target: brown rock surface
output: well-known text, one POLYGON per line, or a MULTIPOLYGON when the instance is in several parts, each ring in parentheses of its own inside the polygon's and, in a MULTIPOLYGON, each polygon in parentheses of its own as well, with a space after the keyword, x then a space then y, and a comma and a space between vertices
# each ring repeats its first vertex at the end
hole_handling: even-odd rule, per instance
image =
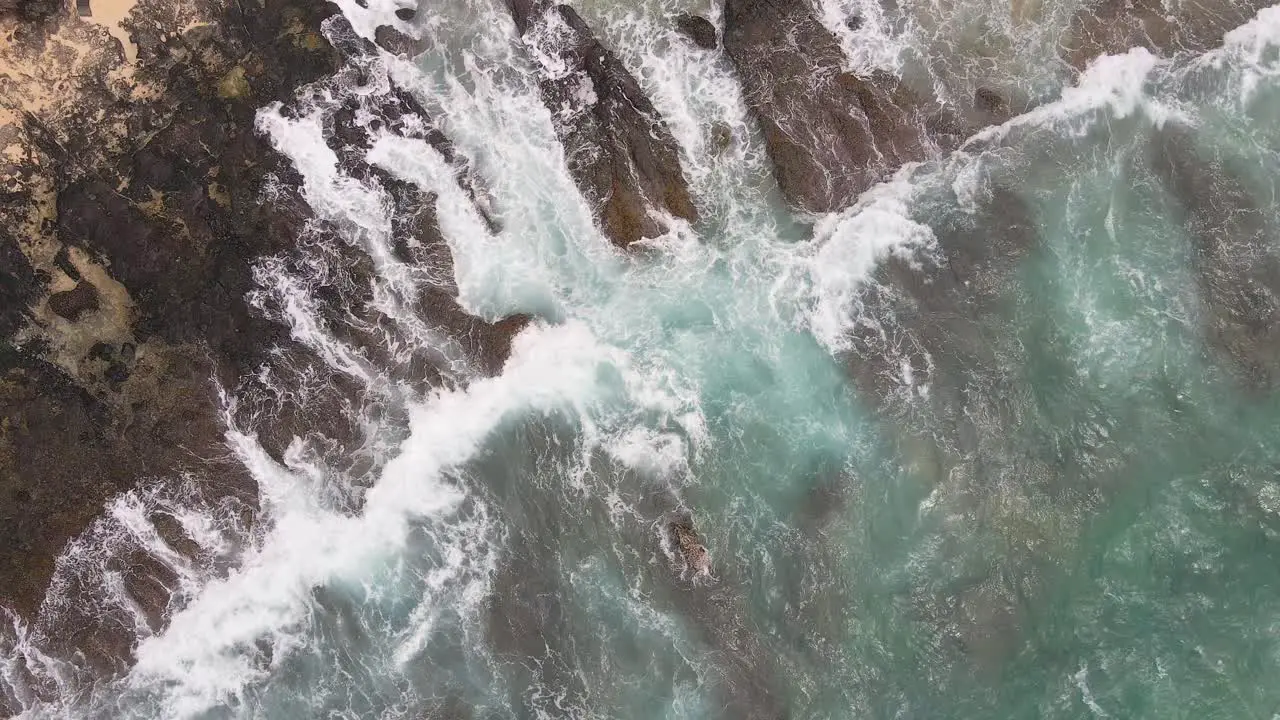
POLYGON ((806 0, 725 0, 723 45, 735 64, 749 108, 759 122, 781 191, 792 207, 807 213, 830 213, 850 205, 859 194, 907 162, 928 157, 936 141, 946 146, 960 139, 958 133, 937 109, 889 76, 861 77, 843 71, 844 56, 836 38, 819 22, 806 0))
POLYGON ((642 239, 660 236, 669 230, 660 215, 664 213, 694 222, 698 216, 682 172, 678 146, 665 122, 614 52, 604 47, 573 8, 540 0, 509 0, 513 16, 526 44, 534 47, 540 56, 557 58, 567 71, 544 68, 540 81, 544 102, 552 113, 574 180, 593 207, 606 236, 622 248, 642 239))
POLYGON ((1197 0, 1173 4, 1170 8, 1160 0, 1100 0, 1086 4, 1077 14, 1063 43, 1064 57, 1075 68, 1082 69, 1098 55, 1122 53, 1133 47, 1143 47, 1157 54, 1168 55, 1180 52, 1200 53, 1220 45, 1224 34, 1249 20, 1259 10, 1271 4, 1262 0, 1227 0, 1220 2, 1197 0))

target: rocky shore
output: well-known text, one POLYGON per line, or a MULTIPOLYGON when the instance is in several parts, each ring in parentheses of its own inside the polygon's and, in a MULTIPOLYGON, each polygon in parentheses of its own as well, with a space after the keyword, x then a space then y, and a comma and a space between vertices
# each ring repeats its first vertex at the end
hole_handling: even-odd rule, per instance
MULTIPOLYGON (((255 487, 227 453, 221 391, 236 391, 251 399, 266 367, 277 373, 329 372, 313 353, 293 340, 289 328, 250 304, 256 262, 271 255, 286 259, 301 237, 334 243, 341 232, 315 216, 302 194, 302 178, 254 125, 259 109, 274 103, 294 104, 296 91, 376 54, 372 45, 339 28, 328 33, 350 40, 337 49, 325 34, 333 5, 270 0, 243 16, 240 2, 143 0, 124 8, 110 6, 120 21, 103 25, 59 3, 20 3, 1 20, 7 41, 0 53, 0 133, 6 191, 0 204, 0 403, 0 603, 35 623, 58 553, 100 513, 108 499, 139 484, 195 473, 210 501, 234 496, 252 516, 255 487)), ((326 138, 354 177, 377 177, 393 199, 391 214, 402 260, 451 279, 451 259, 435 221, 434 196, 354 159, 370 143, 369 131, 341 111, 326 119, 326 138)), ((497 372, 524 318, 489 324, 463 312, 447 282, 410 299, 422 316, 458 340, 460 357, 478 372, 497 372)), ((325 396, 269 408, 273 422, 263 425, 261 442, 278 456, 293 437, 320 436, 354 448, 362 438, 333 408, 361 391, 339 377, 330 377, 325 396)), ((355 332, 338 316, 351 312, 373 327, 384 321, 371 306, 368 262, 351 264, 330 290, 334 332, 355 332)), ((428 116, 407 92, 395 87, 366 107, 391 127, 431 128, 428 116)), ((428 384, 441 381, 431 360, 420 358, 407 373, 428 384)), ((448 152, 445 138, 428 129, 424 140, 448 152)), ((367 337, 351 340, 375 354, 379 343, 367 337)), ((265 409, 248 401, 239 410, 249 417, 265 409)), ((162 609, 164 592, 150 597, 162 609)))
MULTIPOLYGON (((344 176, 378 186, 385 197, 395 263, 452 279, 452 258, 437 221, 438 194, 368 160, 366 151, 387 138, 440 153, 489 229, 497 226, 481 186, 411 90, 396 85, 381 51, 408 56, 421 49, 417 39, 389 25, 364 38, 328 3, 270 0, 250 5, 230 0, 0 0, 0 180, 0 604, 54 635, 40 609, 60 552, 98 516, 109 499, 144 482, 195 474, 209 500, 232 499, 253 522, 255 486, 226 450, 225 391, 246 397, 236 421, 271 414, 260 434, 265 449, 278 460, 296 437, 331 443, 349 457, 366 439, 338 408, 367 401, 365 389, 325 365, 272 309, 251 303, 264 257, 289 271, 299 241, 347 247, 347 231, 312 207, 303 177, 257 124, 260 110, 273 107, 284 121, 315 117, 344 176), (323 376, 323 392, 265 407, 252 402, 271 373, 323 376)), ((980 92, 969 108, 949 108, 882 73, 863 76, 847 71, 840 44, 807 0, 725 0, 719 26, 698 15, 673 16, 671 24, 710 55, 722 45, 759 127, 782 195, 793 211, 810 216, 840 211, 906 163, 940 157, 984 123, 1005 120, 1012 110, 996 92, 980 92)), ((1039 250, 1034 210, 1009 186, 986 187, 973 213, 939 222, 935 258, 885 260, 863 300, 900 330, 902 353, 888 352, 884 327, 855 329, 847 365, 855 386, 883 409, 895 408, 903 368, 936 390, 927 403, 939 436, 921 440, 919 458, 939 478, 1000 441, 990 429, 1016 426, 1009 406, 972 404, 1020 381, 1000 374, 1020 343, 992 335, 1020 265, 1039 250)), ((572 7, 543 0, 507 0, 515 31, 541 63, 539 80, 570 170, 605 236, 621 249, 700 219, 672 132, 637 80, 572 7)), ((1250 384, 1271 387, 1280 375, 1280 263, 1257 249, 1270 228, 1227 164, 1210 173, 1190 136, 1171 126, 1152 145, 1153 163, 1197 242, 1196 273, 1209 315, 1206 336, 1250 384), (1204 207, 1196 197, 1229 199, 1229 206, 1204 207)), ((384 338, 391 324, 374 296, 375 261, 356 252, 322 291, 329 330, 362 351, 361 360, 418 389, 500 371, 512 338, 530 318, 481 320, 460 308, 451 281, 430 284, 402 303, 449 340, 444 356, 394 356, 384 338)), ((1062 61, 1078 70, 1098 55, 1140 45, 1160 53, 1203 50, 1254 13, 1259 3, 1231 2, 1216 13, 1192 3, 1167 16, 1158 2, 1107 2, 1081 10, 1064 44, 1062 61)), ((499 649, 518 656, 544 640, 531 626, 554 622, 552 562, 530 552, 521 562, 549 569, 537 578, 504 566, 493 624, 499 649)), ((711 558, 690 518, 667 526, 683 568, 668 581, 673 604, 714 633, 737 597, 684 583, 711 575, 711 558)), ((125 633, 58 617, 67 644, 96 647, 105 667, 127 654, 125 633)), ((159 626, 172 579, 143 563, 125 581, 159 626)), ((958 622, 976 653, 996 665, 1008 648, 980 648, 983 622, 1017 624, 1012 611, 996 609, 993 619, 958 622)), ((756 687, 757 657, 733 677, 743 687, 756 687)), ((751 645, 743 634, 714 637, 725 651, 751 645)), ((745 693, 734 702, 768 708, 776 701, 745 693)))

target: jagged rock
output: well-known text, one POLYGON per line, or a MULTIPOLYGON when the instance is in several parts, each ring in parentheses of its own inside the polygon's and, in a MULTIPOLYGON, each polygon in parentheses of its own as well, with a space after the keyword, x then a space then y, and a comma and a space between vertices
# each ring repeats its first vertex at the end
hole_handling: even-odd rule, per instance
POLYGON ((86 281, 80 281, 74 289, 55 293, 50 296, 48 303, 50 309, 56 314, 70 321, 77 321, 83 314, 97 310, 99 306, 99 297, 96 288, 90 283, 86 281))
POLYGON ((697 45, 705 49, 715 49, 718 45, 716 28, 710 21, 703 17, 682 12, 675 20, 677 29, 697 45))
POLYGON ((698 217, 679 161, 679 148, 666 123, 615 54, 603 46, 572 8, 542 0, 509 0, 514 20, 526 44, 536 48, 538 57, 555 58, 556 67, 543 67, 539 82, 545 103, 552 112, 574 180, 592 205, 607 237, 623 248, 641 239, 657 237, 669 230, 658 214, 665 213, 694 222, 698 217))
POLYGON ((1227 159, 1208 157, 1197 146, 1192 129, 1170 123, 1155 132, 1149 153, 1158 176, 1175 200, 1194 248, 1193 265, 1205 310, 1205 333, 1210 344, 1236 367, 1246 383, 1266 391, 1280 382, 1280 256, 1275 247, 1276 228, 1270 223, 1264 203, 1252 195, 1242 180, 1243 173, 1227 159))
POLYGON ((34 269, 13 238, 4 230, 0 228, 0 342, 12 337, 27 319, 29 307, 40 293, 40 285, 34 269))
POLYGON ((783 197, 796 209, 810 213, 827 213, 849 206, 860 193, 907 161, 922 159, 930 152, 930 132, 939 137, 954 135, 945 119, 889 76, 862 77, 842 72, 843 56, 837 39, 820 23, 805 0, 726 0, 724 44, 739 73, 748 107, 760 123, 783 197))

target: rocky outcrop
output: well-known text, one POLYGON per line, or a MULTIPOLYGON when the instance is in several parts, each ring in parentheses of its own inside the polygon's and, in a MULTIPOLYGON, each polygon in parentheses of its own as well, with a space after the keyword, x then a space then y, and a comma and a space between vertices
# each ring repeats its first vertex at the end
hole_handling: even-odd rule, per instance
POLYGON ((1192 260, 1200 291, 1206 338, 1211 346, 1236 369, 1245 385, 1267 391, 1280 383, 1280 251, 1275 244, 1276 230, 1264 203, 1250 192, 1244 181, 1244 172, 1227 158, 1211 157, 1197 145, 1193 129, 1169 123, 1154 134, 1149 154, 1157 175, 1173 198, 1193 246, 1192 260))
POLYGON ((268 175, 286 171, 252 127, 256 107, 336 68, 337 57, 315 30, 329 9, 270 1, 246 19, 237 4, 144 2, 120 25, 109 28, 59 12, 40 25, 18 25, 0 56, 0 86, 4 86, 0 141, 9 148, 2 171, 9 191, 0 203, 0 215, 10 232, 0 244, 7 258, 0 288, 8 299, 0 334, 0 409, 0 513, 9 518, 0 530, 0 602, 32 618, 62 546, 98 515, 105 500, 143 480, 194 470, 226 479, 220 492, 249 492, 242 473, 227 465, 214 377, 232 385, 287 340, 287 332, 252 313, 246 302, 253 257, 289 246, 302 219, 288 207, 265 209, 260 198, 268 175))
POLYGON ((509 4, 522 39, 540 61, 540 86, 545 104, 550 110, 573 177, 592 207, 605 234, 618 246, 625 247, 641 239, 658 237, 669 230, 666 216, 692 221, 699 217, 682 172, 678 146, 667 125, 620 59, 595 38, 588 26, 571 7, 538 0, 511 0, 509 4))
MULTIPOLYGON (((367 155, 380 137, 405 138, 424 141, 442 155, 456 172, 455 179, 490 230, 498 229, 488 203, 469 167, 418 100, 390 77, 373 47, 357 37, 343 21, 335 17, 329 32, 353 64, 352 68, 323 85, 330 107, 325 116, 325 142, 334 150, 346 175, 384 189, 392 202, 388 210, 398 260, 415 267, 428 268, 437 280, 422 287, 420 296, 407 299, 420 317, 444 331, 446 336, 460 343, 464 354, 482 373, 497 374, 507 357, 512 337, 531 320, 526 316, 514 316, 491 324, 467 313, 457 302, 452 256, 436 221, 437 195, 369 162, 367 155)), ((372 310, 371 285, 367 276, 354 285, 358 290, 331 305, 357 314, 366 326, 376 327, 387 322, 372 310)), ((441 379, 423 357, 404 380, 433 386, 441 379)), ((351 338, 363 348, 377 347, 378 343, 370 338, 351 338)), ((331 325, 340 333, 354 331, 337 321, 331 325)), ((379 365, 390 368, 394 363, 385 358, 379 365)))
POLYGON ((749 108, 761 126, 780 189, 793 208, 808 213, 829 213, 851 205, 858 195, 904 163, 929 156, 936 142, 946 147, 961 139, 953 123, 890 76, 863 77, 843 71, 844 58, 838 40, 819 22, 807 0, 726 0, 724 12, 724 47, 735 64, 749 108))
MULTIPOLYGON (((189 3, 141 0, 121 24, 107 27, 61 13, 39 24, 6 25, 14 41, 0 50, 0 171, 7 191, 0 197, 0 543, 0 603, 33 620, 60 551, 99 515, 106 500, 138 484, 194 473, 211 502, 234 496, 247 513, 255 506, 254 485, 227 453, 219 387, 238 392, 238 420, 267 416, 260 441, 278 458, 295 435, 359 446, 361 430, 347 411, 363 391, 290 337, 289 329, 249 302, 263 257, 295 263, 300 242, 339 245, 340 230, 315 217, 300 190, 302 178, 254 127, 259 107, 293 100, 296 89, 338 72, 354 50, 332 47, 321 24, 336 7, 275 0, 253 5, 212 0, 189 3), (281 398, 261 384, 267 377, 296 379, 297 392, 281 398)), ((497 372, 524 318, 485 324, 458 308, 455 289, 445 281, 411 302, 447 335, 457 333, 462 355, 480 372, 497 372)), ((451 279, 451 257, 435 223, 434 196, 386 177, 403 262, 428 264, 451 279)), ((336 315, 334 326, 379 363, 377 335, 385 322, 372 311, 370 260, 354 254, 334 269, 333 284, 316 291, 321 301, 362 315, 374 332, 367 338, 336 315)), ((130 638, 116 637, 93 618, 61 618, 41 631, 79 648, 82 633, 105 658, 127 655, 130 638)), ((447 145, 409 95, 398 90, 374 121, 394 129, 417 123, 440 148, 447 145)), ((334 143, 354 174, 379 172, 357 161, 370 138, 351 123, 333 118, 334 143)), ((168 599, 163 573, 147 572, 126 588, 149 618, 159 618, 168 599)), ((437 382, 438 358, 407 362, 404 375, 437 382)), ((61 612, 75 612, 74 598, 61 612)))
POLYGON ((1157 54, 1167 55, 1179 52, 1201 53, 1220 44, 1225 33, 1249 20, 1259 10, 1271 4, 1262 0, 1229 0, 1225 2, 1187 2, 1168 4, 1160 0, 1099 0, 1085 5, 1075 16, 1063 44, 1065 58, 1074 68, 1083 69, 1088 62, 1100 55, 1122 53, 1133 47, 1144 47, 1157 54))

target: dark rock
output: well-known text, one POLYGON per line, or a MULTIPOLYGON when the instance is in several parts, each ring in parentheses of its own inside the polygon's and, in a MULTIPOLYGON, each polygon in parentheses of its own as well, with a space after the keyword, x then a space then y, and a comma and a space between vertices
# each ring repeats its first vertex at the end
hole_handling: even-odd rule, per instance
POLYGON ((551 111, 575 182, 591 204, 606 235, 622 248, 642 239, 657 237, 669 230, 658 217, 659 211, 694 222, 698 215, 688 189, 679 158, 679 148, 666 123, 615 54, 604 47, 572 8, 540 0, 509 0, 513 16, 526 44, 536 45, 539 54, 554 57, 571 69, 569 73, 543 74, 539 83, 545 103, 551 111), (583 81, 589 82, 596 102, 584 103, 582 89, 583 81))
POLYGON ((415 56, 427 49, 424 43, 411 37, 389 25, 384 25, 376 28, 375 33, 375 40, 376 44, 391 53, 403 56, 415 56))
POLYGON ((42 283, 38 282, 34 270, 14 239, 4 230, 0 228, 0 344, 7 342, 26 321, 29 314, 29 307, 42 290, 42 283))
POLYGON ((48 306, 53 312, 62 317, 73 322, 77 321, 85 313, 96 311, 99 306, 99 298, 97 290, 91 283, 82 280, 71 290, 55 293, 48 299, 48 306))
POLYGON ((54 260, 54 264, 68 276, 73 280, 78 282, 82 279, 81 274, 71 261, 67 246, 62 246, 56 254, 54 260))
MULTIPOLYGON (((124 101, 109 93, 106 81, 87 84, 82 105, 65 117, 29 117, 26 129, 58 187, 55 234, 122 282, 135 307, 128 354, 105 341, 93 351, 92 374, 74 377, 51 363, 39 341, 18 348, 0 342, 0 414, 0 516, 18 518, 0 522, 0 602, 32 620, 59 551, 100 512, 107 499, 146 478, 173 477, 188 469, 210 472, 209 493, 252 493, 252 483, 226 457, 221 413, 211 376, 232 387, 289 342, 287 330, 260 317, 246 304, 255 257, 294 245, 303 219, 262 203, 268 179, 284 168, 253 126, 258 107, 289 96, 297 86, 336 69, 337 57, 318 33, 320 21, 335 8, 270 0, 259 4, 227 4, 214 24, 173 34, 164 15, 141 3, 130 18, 139 49, 134 78, 159 90, 143 99, 124 101), (102 142, 92 116, 106 108, 129 128, 119 148, 102 142), (237 67, 246 79, 233 96, 220 92, 220 80, 237 67), (215 175, 227 195, 225 204, 212 202, 208 179, 215 175)), ((81 640, 119 658, 128 652, 99 621, 89 617, 45 630, 73 645, 81 640)), ((14 317, 33 300, 20 281, 8 282, 23 266, 6 261, 0 272, 0 293, 17 297, 0 312, 0 328, 8 336, 14 317)), ((72 319, 93 308, 93 288, 86 283, 50 298, 50 308, 72 319)), ((3 203, 6 217, 22 214, 34 198, 14 196, 3 203)), ((75 280, 79 275, 64 250, 54 264, 75 280)), ((85 67, 83 73, 108 72, 112 67, 85 67)))
POLYGON ((1243 173, 1228 159, 1214 157, 1198 147, 1192 129, 1171 123, 1156 132, 1149 152, 1157 175, 1176 201, 1193 245, 1193 264, 1205 310, 1205 333, 1210 344, 1236 367, 1247 384, 1263 390, 1274 388, 1280 381, 1280 256, 1274 244, 1277 230, 1269 220, 1266 205, 1251 194, 1242 179, 1243 173))
MULTIPOLYGON (((52 572, 54 560, 69 539, 80 533, 99 512, 109 498, 132 487, 142 477, 166 474, 193 461, 193 455, 211 458, 220 456, 222 430, 214 389, 208 383, 210 368, 199 354, 170 353, 164 370, 135 386, 129 384, 130 409, 124 416, 105 401, 93 397, 62 371, 28 352, 0 348, 0 421, 5 429, 0 435, 0 515, 9 518, 0 524, 0 574, 4 581, 0 594, 5 604, 32 618, 52 572)), ((239 471, 228 465, 219 469, 228 483, 239 471)), ((111 349, 106 345, 94 355, 111 357, 111 349)))
POLYGON ((796 209, 811 213, 827 213, 849 206, 859 194, 907 161, 922 159, 931 152, 931 133, 945 145, 961 139, 935 105, 926 104, 889 76, 860 77, 842 72, 843 55, 837 39, 813 16, 811 5, 803 0, 726 0, 724 45, 741 78, 747 106, 760 123, 783 197, 796 209))
POLYGON ((708 19, 695 15, 681 13, 675 20, 677 29, 697 45, 705 49, 714 49, 718 46, 716 28, 708 19))
POLYGON ((115 356, 115 350, 110 344, 103 342, 96 342, 90 348, 86 356, 87 359, 108 362, 115 356))
POLYGON ((14 16, 26 22, 42 23, 60 14, 64 6, 63 0, 0 0, 0 17, 7 16, 14 16))
POLYGON ((693 525, 691 518, 674 520, 668 524, 668 532, 681 560, 683 567, 683 575, 687 577, 709 576, 711 572, 710 555, 693 525))
POLYGON ((407 22, 413 19, 416 15, 416 9, 412 8, 398 8, 395 12, 396 17, 401 20, 407 22))
POLYGON ((850 15, 845 22, 845 26, 851 31, 855 32, 861 29, 864 24, 864 19, 858 15, 850 15))

